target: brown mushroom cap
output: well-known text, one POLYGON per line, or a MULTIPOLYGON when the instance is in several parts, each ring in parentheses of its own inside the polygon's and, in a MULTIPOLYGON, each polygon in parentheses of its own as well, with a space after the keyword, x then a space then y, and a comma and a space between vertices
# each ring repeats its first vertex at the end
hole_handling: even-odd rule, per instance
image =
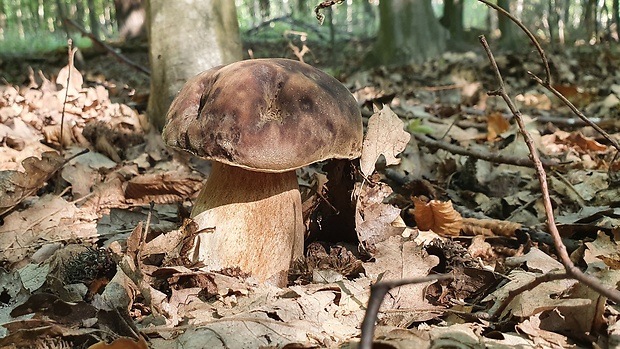
POLYGON ((333 158, 350 159, 360 156, 363 134, 362 117, 356 101, 346 87, 333 77, 307 64, 287 59, 254 59, 212 68, 190 79, 181 90, 169 109, 163 133, 164 141, 170 146, 182 149, 200 157, 256 171, 267 172, 284 172, 305 166, 315 162, 333 158))

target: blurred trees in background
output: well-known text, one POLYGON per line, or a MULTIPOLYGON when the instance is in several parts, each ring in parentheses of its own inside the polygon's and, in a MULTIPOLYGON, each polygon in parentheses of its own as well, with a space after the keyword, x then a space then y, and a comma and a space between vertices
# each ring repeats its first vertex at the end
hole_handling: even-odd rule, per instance
MULTIPOLYGON (((407 49, 398 43, 393 47, 405 51, 425 51, 412 59, 432 57, 434 51, 441 52, 440 46, 430 50, 424 44, 430 37, 441 45, 444 30, 437 30, 436 22, 441 23, 448 33, 446 50, 461 49, 462 43, 473 42, 478 34, 486 34, 490 40, 496 39, 506 48, 520 47, 521 34, 501 16, 474 0, 346 0, 330 9, 323 10, 326 16, 325 25, 319 26, 312 10, 321 1, 301 0, 235 0, 242 41, 281 40, 288 33, 305 33, 307 40, 331 45, 335 50, 341 42, 364 41, 380 38, 375 48, 385 45, 384 41, 401 36, 421 36, 407 45, 416 45, 416 49, 407 49), (390 18, 389 8, 394 14, 403 18, 396 23, 380 25, 380 19, 390 18), (425 23, 413 28, 411 22, 421 20, 425 23), (408 10, 392 11, 401 5, 408 10), (422 37, 421 31, 431 31, 422 37)), ((64 45, 67 36, 62 18, 70 18, 100 39, 118 41, 137 37, 144 41, 144 0, 0 0, 0 53, 7 54, 39 49, 43 45, 64 45)), ((525 24, 538 38, 555 46, 617 41, 620 9, 619 0, 497 0, 501 6, 507 9, 525 24)), ((375 57, 377 62, 388 62, 388 60, 375 57)))

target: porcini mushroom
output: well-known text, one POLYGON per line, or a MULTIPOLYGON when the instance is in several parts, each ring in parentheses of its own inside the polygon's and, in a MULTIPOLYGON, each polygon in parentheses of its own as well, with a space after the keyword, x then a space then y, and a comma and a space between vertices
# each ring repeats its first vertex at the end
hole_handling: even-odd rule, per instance
POLYGON ((286 284, 290 262, 303 255, 304 226, 302 219, 302 206, 295 170, 312 163, 330 159, 352 159, 360 156, 363 134, 361 114, 356 101, 346 87, 333 77, 307 64, 287 59, 254 59, 212 68, 190 79, 175 98, 167 114, 163 137, 167 145, 184 150, 199 157, 212 160, 212 170, 190 214, 199 227, 206 230, 196 236, 190 258, 211 270, 237 267, 260 281, 282 286, 286 284))

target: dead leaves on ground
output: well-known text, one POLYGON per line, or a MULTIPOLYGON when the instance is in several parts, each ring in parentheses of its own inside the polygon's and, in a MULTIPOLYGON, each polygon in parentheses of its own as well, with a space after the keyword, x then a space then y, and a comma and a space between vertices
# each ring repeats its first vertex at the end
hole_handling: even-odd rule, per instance
POLYGON ((44 185, 46 181, 60 169, 64 162, 61 156, 55 152, 46 152, 42 154, 40 159, 33 156, 25 159, 21 164, 25 171, 0 171, 0 192, 5 193, 0 195, 0 216, 9 211, 27 197, 32 195, 44 185))
POLYGON ((404 150, 411 137, 409 133, 404 130, 404 124, 396 114, 391 110, 389 106, 384 106, 380 110, 375 107, 375 113, 369 118, 367 131, 364 138, 362 154, 360 160, 360 171, 367 177, 371 175, 375 168, 375 164, 381 154, 384 156, 386 165, 391 165, 398 164, 400 160, 396 156, 404 150))
MULTIPOLYGON (((235 270, 203 271, 183 259, 183 243, 195 233, 190 220, 178 228, 188 201, 199 188, 203 177, 185 166, 188 161, 166 152, 157 133, 149 131, 143 117, 127 106, 112 103, 104 86, 88 87, 71 65, 67 66, 75 80, 65 87, 59 74, 60 89, 42 75, 27 88, 3 86, 0 101, 0 136, 3 140, 2 186, 12 185, 10 193, 0 197, 5 216, 0 231, 1 258, 12 269, 0 272, 0 291, 9 298, 0 314, 0 343, 28 343, 29 338, 47 336, 58 342, 75 337, 95 348, 188 346, 275 347, 293 344, 308 347, 355 346, 372 282, 419 277, 435 272, 454 274, 455 281, 407 286, 391 291, 383 302, 376 335, 383 344, 425 348, 440 344, 502 347, 569 344, 571 338, 558 333, 615 333, 618 315, 601 297, 571 280, 550 281, 515 298, 499 313, 500 323, 472 320, 477 311, 493 313, 511 290, 535 277, 561 268, 547 252, 545 243, 535 241, 526 228, 538 224, 543 216, 532 170, 471 160, 411 142, 403 121, 386 106, 369 119, 360 169, 366 180, 351 186, 354 200, 353 221, 359 245, 312 243, 289 288, 279 289, 252 284, 235 270), (64 144, 68 157, 86 149, 92 150, 67 162, 57 155, 46 155, 42 141, 53 147, 64 144), (67 123, 60 138, 59 116, 66 96, 67 123), (391 173, 374 165, 382 154, 391 173), (91 263, 110 267, 90 268, 91 263)), ((541 134, 536 144, 546 156, 560 158, 570 166, 550 173, 552 192, 564 236, 596 237, 576 250, 573 257, 611 288, 617 284, 619 259, 616 242, 607 237, 616 234, 617 212, 608 204, 618 193, 608 172, 610 148, 588 130, 561 131, 530 118, 527 127, 541 134)), ((515 129, 501 111, 481 116, 450 105, 436 105, 454 99, 467 105, 488 106, 494 102, 479 95, 481 83, 460 78, 456 98, 447 91, 423 101, 434 89, 422 89, 416 98, 394 91, 393 109, 414 119, 432 137, 475 149, 514 155, 528 156, 515 129), (456 115, 464 116, 470 124, 460 122, 456 115)), ((324 202, 335 216, 344 212, 332 205, 333 194, 352 204, 350 189, 337 192, 328 185, 354 183, 351 178, 339 182, 333 177, 316 174, 316 188, 306 203, 309 210, 324 202)), ((457 75, 470 74, 471 55, 445 58, 448 68, 457 75)), ((551 101, 531 91, 521 101, 540 106, 551 101)), ((600 110, 614 110, 609 100, 600 110)))

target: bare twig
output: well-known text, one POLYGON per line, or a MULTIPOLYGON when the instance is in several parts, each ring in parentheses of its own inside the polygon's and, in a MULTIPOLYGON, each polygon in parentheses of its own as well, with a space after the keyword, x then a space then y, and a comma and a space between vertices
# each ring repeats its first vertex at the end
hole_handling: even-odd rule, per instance
POLYGON ((582 121, 591 126, 608 141, 615 148, 620 152, 620 144, 615 140, 605 131, 599 126, 590 120, 581 112, 565 97, 558 91, 552 87, 552 80, 548 61, 544 51, 533 34, 517 19, 509 13, 497 5, 485 0, 477 0, 494 9, 507 17, 522 29, 529 38, 532 43, 535 47, 539 54, 543 63, 545 72, 545 79, 543 80, 530 71, 528 73, 537 83, 544 87, 552 93, 568 106, 575 115, 579 117, 582 121))
POLYGON ((520 132, 523 136, 530 153, 530 157, 534 163, 535 167, 541 187, 542 197, 546 215, 548 228, 553 238, 556 251, 566 271, 566 276, 578 280, 602 295, 616 302, 620 302, 620 292, 614 289, 608 289, 597 279, 584 273, 574 265, 569 256, 566 247, 563 243, 557 228, 553 214, 553 209, 548 189, 546 173, 544 169, 533 140, 531 136, 527 130, 521 113, 506 92, 504 82, 492 52, 484 36, 480 36, 479 39, 484 48, 492 67, 499 85, 498 89, 494 91, 488 92, 488 94, 502 97, 516 119, 520 132))
POLYGON ((533 34, 517 19, 508 12, 496 4, 493 3, 486 0, 477 0, 494 9, 498 12, 507 17, 519 27, 528 37, 535 47, 539 54, 543 63, 546 76, 546 81, 551 84, 551 75, 548 61, 545 53, 541 46, 538 42, 533 34))
POLYGON ((433 281, 452 279, 454 277, 450 275, 430 275, 426 277, 407 279, 384 281, 378 282, 371 286, 371 293, 366 311, 361 328, 361 339, 359 349, 371 349, 374 335, 375 323, 380 307, 387 292, 394 288, 411 284, 415 284, 433 281))
POLYGON ((63 156, 64 154, 64 148, 63 144, 64 136, 64 122, 66 109, 66 105, 68 97, 72 70, 74 62, 74 53, 72 45, 72 40, 68 38, 68 65, 69 67, 67 77, 65 93, 62 106, 60 126, 59 145, 60 143, 60 155, 63 156))
POLYGON ((150 71, 145 67, 131 60, 125 56, 118 52, 112 47, 103 42, 87 31, 74 21, 68 18, 63 18, 64 22, 74 27, 84 35, 103 48, 114 56, 120 61, 141 72, 145 74, 150 76, 150 71))
POLYGON ((518 295, 523 293, 523 292, 531 290, 543 283, 553 281, 566 279, 571 277, 566 273, 547 273, 537 277, 532 281, 517 288, 509 292, 506 298, 502 300, 500 306, 496 309, 494 314, 491 315, 491 319, 497 321, 500 317, 505 309, 512 301, 518 295))
POLYGON ((528 75, 534 79, 535 81, 555 95, 558 98, 566 105, 570 108, 569 109, 585 123, 593 128, 600 134, 615 148, 620 151, 620 144, 614 139, 605 131, 597 124, 593 122, 589 119, 579 110, 564 96, 558 91, 552 87, 549 81, 544 81, 534 74, 528 70, 528 75))

